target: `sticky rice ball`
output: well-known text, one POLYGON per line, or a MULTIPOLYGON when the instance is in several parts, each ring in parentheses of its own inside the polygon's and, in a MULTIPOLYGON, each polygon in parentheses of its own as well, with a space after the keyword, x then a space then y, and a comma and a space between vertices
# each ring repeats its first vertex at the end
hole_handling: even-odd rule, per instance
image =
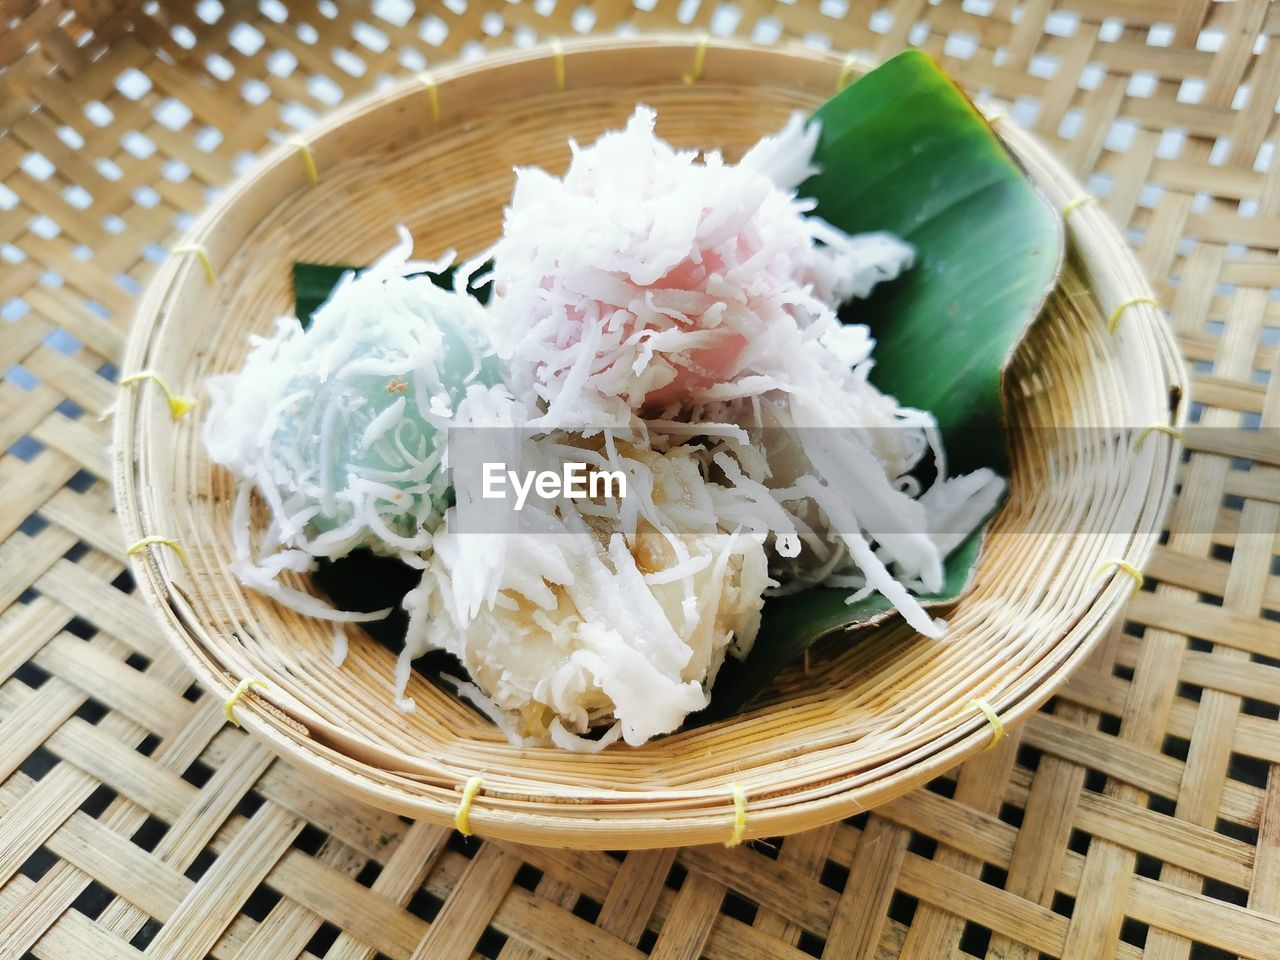
POLYGON ((624 130, 608 133, 586 149, 572 143, 573 159, 563 179, 537 169, 520 169, 501 240, 494 249, 495 296, 491 308, 492 337, 501 356, 509 361, 514 392, 534 395, 547 406, 545 425, 573 427, 595 422, 624 423, 636 410, 651 414, 696 403, 760 392, 776 385, 776 359, 834 323, 834 305, 852 295, 865 295, 876 281, 895 276, 911 262, 912 248, 885 234, 850 237, 805 213, 812 204, 795 199, 794 188, 808 175, 818 127, 795 120, 776 137, 763 139, 736 164, 726 164, 718 154, 677 151, 654 134, 654 111, 640 106, 624 130))
POLYGON ((241 577, 260 586, 282 569, 308 569, 307 558, 337 558, 361 546, 414 559, 425 548, 446 504, 447 478, 443 468, 443 432, 469 384, 500 383, 500 365, 480 333, 483 310, 469 294, 439 289, 429 277, 416 275, 444 265, 409 261, 411 241, 403 230, 400 244, 366 271, 345 276, 305 330, 293 317, 281 318, 272 337, 256 339, 241 371, 210 379, 211 408, 203 433, 210 458, 232 470, 243 481, 237 519, 241 577), (270 510, 271 522, 261 546, 261 563, 248 557, 249 489, 255 487, 270 510))
POLYGON ((716 499, 732 492, 705 481, 697 453, 683 446, 662 454, 643 446, 618 443, 609 468, 621 468, 631 479, 625 501, 635 509, 631 517, 606 501, 574 501, 557 509, 526 503, 519 532, 485 535, 469 532, 451 507, 419 586, 404 600, 411 617, 400 677, 407 682, 409 660, 431 649, 446 650, 462 660, 472 681, 459 687, 517 743, 553 743, 573 750, 597 750, 620 737, 633 747, 678 727, 687 715, 704 707, 726 654, 745 656, 755 638, 768 577, 762 536, 720 527, 716 499), (608 728, 601 739, 584 737, 594 727, 608 728))

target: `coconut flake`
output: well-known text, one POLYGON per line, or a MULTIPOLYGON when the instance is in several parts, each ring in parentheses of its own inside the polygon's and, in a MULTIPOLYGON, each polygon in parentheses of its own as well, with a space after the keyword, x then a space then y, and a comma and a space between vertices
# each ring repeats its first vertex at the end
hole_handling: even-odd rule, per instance
POLYGON ((497 377, 496 357, 476 337, 484 311, 473 299, 436 288, 420 271, 441 269, 446 261, 412 261, 410 235, 401 227, 398 245, 361 275, 345 274, 305 332, 293 317, 281 317, 272 336, 252 338, 250 352, 241 370, 209 380, 212 402, 202 435, 211 458, 234 472, 240 480, 233 520, 237 574, 243 583, 307 615, 352 622, 377 618, 334 611, 326 602, 276 582, 280 572, 308 573, 319 558, 338 559, 361 545, 400 555, 412 564, 431 543, 431 531, 439 522, 445 487, 438 441, 449 420, 440 414, 439 397, 461 399, 466 379, 497 377), (272 518, 252 554, 249 493, 256 488, 272 518))
POLYGON ((685 405, 762 393, 786 384, 780 359, 820 331, 835 325, 834 303, 899 273, 911 262, 911 247, 884 234, 852 238, 805 214, 809 205, 791 192, 810 172, 817 127, 794 119, 777 137, 764 139, 737 164, 725 164, 718 155, 676 150, 654 135, 654 111, 640 106, 624 130, 606 134, 590 147, 575 147, 569 170, 560 180, 538 170, 519 170, 501 241, 493 249, 495 292, 489 315, 490 332, 501 355, 510 359, 514 390, 533 393, 549 404, 542 426, 555 427, 626 422, 628 415, 673 403, 685 405))
MULTIPOLYGON (((634 746, 677 728, 688 714, 705 706, 708 691, 729 649, 747 649, 754 638, 762 593, 767 583, 762 535, 724 531, 703 472, 702 447, 678 445, 662 455, 638 444, 599 434, 593 446, 561 433, 525 440, 520 461, 527 466, 556 462, 567 453, 624 470, 631 479, 625 500, 565 501, 555 506, 529 501, 520 515, 520 529, 500 534, 461 533, 465 493, 447 513, 421 583, 404 601, 410 616, 407 656, 442 648, 463 660, 478 690, 501 714, 514 742, 548 742, 585 750, 575 739, 600 723, 617 724, 618 735, 634 746)), ((471 395, 460 406, 460 418, 474 417, 471 395)), ((481 407, 493 397, 475 397, 481 407)))
MULTIPOLYGON (((520 170, 501 241, 493 248, 495 293, 488 319, 498 352, 510 361, 514 391, 535 397, 546 413, 532 421, 546 428, 633 424, 646 417, 659 445, 702 437, 724 441, 710 460, 730 495, 712 491, 721 522, 774 536, 774 573, 783 592, 831 578, 850 578, 885 595, 919 630, 933 636, 940 630, 910 593, 941 589, 945 554, 984 518, 999 492, 997 485, 975 482, 950 488, 935 422, 927 413, 903 408, 868 383, 874 344, 865 326, 839 324, 834 309, 911 267, 914 248, 886 232, 849 236, 809 213, 813 205, 793 192, 812 172, 818 128, 795 116, 779 134, 758 143, 737 165, 717 155, 675 150, 655 135, 653 110, 639 106, 625 129, 606 134, 590 146, 572 145, 572 162, 562 179, 538 170, 520 170), (744 443, 742 427, 785 431, 795 468, 779 473, 757 462, 761 449, 770 460, 770 441, 759 432, 744 443), (911 472, 931 450, 940 476, 930 498, 911 472), (932 523, 954 531, 936 537, 932 523)), ((645 514, 643 505, 620 517, 627 531, 645 514)))

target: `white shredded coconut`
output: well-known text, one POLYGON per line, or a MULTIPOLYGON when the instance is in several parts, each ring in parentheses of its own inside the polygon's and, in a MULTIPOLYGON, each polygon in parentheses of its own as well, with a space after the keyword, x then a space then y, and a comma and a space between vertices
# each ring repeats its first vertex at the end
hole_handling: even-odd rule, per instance
POLYGON ((336 667, 341 667, 345 662, 348 652, 348 637, 345 631, 342 627, 337 627, 333 633, 331 659, 332 664, 336 667))
POLYGON ((866 326, 840 324, 834 309, 911 266, 913 249, 889 234, 847 235, 808 213, 812 206, 793 191, 811 172, 817 128, 794 119, 778 135, 761 141, 735 165, 717 155, 675 150, 654 134, 654 111, 639 107, 624 130, 606 134, 588 148, 572 144, 572 164, 562 179, 532 168, 520 170, 501 239, 493 250, 495 298, 488 315, 491 339, 509 365, 515 394, 533 396, 546 412, 531 422, 551 428, 637 424, 668 436, 717 438, 717 482, 733 494, 711 493, 719 522, 775 536, 772 568, 783 592, 853 574, 887 597, 914 627, 933 637, 942 631, 912 595, 941 589, 945 554, 987 515, 1004 486, 992 473, 948 481, 935 423, 927 413, 903 407, 868 383, 874 343, 866 326), (939 478, 926 499, 911 471, 932 451, 939 478), (930 521, 942 521, 958 535, 931 536, 930 521))
MULTIPOLYGON (((727 653, 748 650, 758 626, 763 591, 768 581, 762 535, 723 530, 708 502, 689 512, 708 492, 698 449, 679 446, 663 455, 619 440, 609 466, 651 481, 630 486, 626 502, 640 513, 631 534, 621 532, 621 503, 613 500, 527 504, 519 517, 519 532, 487 534, 454 531, 464 510, 461 503, 447 511, 420 586, 405 599, 411 620, 405 648, 413 658, 431 649, 444 649, 461 659, 486 704, 501 712, 522 743, 550 741, 571 749, 598 749, 599 741, 581 739, 594 724, 613 722, 631 746, 677 728, 687 715, 706 706, 709 690, 727 653)), ((525 464, 542 454, 553 460, 557 435, 526 441, 525 464)), ((459 413, 465 418, 472 399, 468 396, 459 413)))
POLYGON ((764 139, 737 164, 726 164, 718 154, 675 150, 654 134, 654 111, 640 106, 624 130, 606 134, 588 148, 572 144, 574 159, 562 180, 537 169, 521 169, 494 258, 495 297, 489 312, 489 329, 500 355, 509 360, 513 392, 533 395, 548 405, 542 423, 553 428, 626 422, 636 410, 651 414, 708 400, 755 394, 784 385, 778 354, 820 337, 836 325, 834 303, 894 276, 911 264, 912 248, 885 234, 851 238, 805 213, 813 203, 796 199, 791 190, 808 172, 817 129, 794 120, 777 137, 764 139))
POLYGON ((209 380, 212 405, 204 426, 204 444, 213 460, 231 469, 241 481, 234 519, 237 574, 244 583, 310 616, 349 621, 376 619, 373 615, 340 613, 318 599, 277 582, 281 571, 309 572, 317 558, 338 558, 363 545, 413 560, 430 546, 431 530, 438 522, 447 481, 440 467, 444 447, 438 440, 448 421, 438 402, 459 400, 468 381, 494 382, 499 376, 496 360, 478 337, 482 307, 466 294, 441 290, 420 272, 444 268, 448 260, 431 263, 410 261, 411 240, 402 227, 399 244, 360 276, 344 276, 305 332, 294 317, 280 317, 273 337, 255 339, 242 370, 209 380), (255 551, 250 541, 250 493, 256 489, 270 510, 270 522, 255 551))
POLYGON ((781 558, 793 559, 799 556, 802 548, 800 538, 794 533, 778 535, 775 540, 777 553, 781 558))
MULTIPOLYGON (((840 323, 835 309, 910 268, 915 251, 889 234, 848 235, 817 218, 795 189, 810 175, 818 128, 797 117, 734 164, 713 153, 677 151, 656 136, 654 111, 640 106, 625 128, 579 147, 564 178, 522 168, 493 258, 494 299, 485 311, 464 293, 485 257, 460 267, 451 293, 414 274, 444 265, 411 262, 409 237, 365 273, 344 279, 305 333, 288 317, 270 338, 256 340, 242 371, 210 382, 214 403, 204 431, 209 454, 241 478, 232 525, 241 581, 308 615, 352 623, 385 615, 345 613, 279 580, 361 546, 391 553, 423 571, 420 583, 403 601, 411 622, 395 668, 395 703, 408 712, 412 660, 434 648, 456 655, 470 676, 450 681, 514 743, 596 753, 620 738, 632 746, 673 730, 706 704, 725 657, 747 657, 756 638, 764 598, 822 584, 850 591, 849 603, 881 593, 919 633, 938 638, 946 628, 916 598, 942 588, 944 559, 995 508, 1004 482, 988 469, 950 478, 936 423, 929 413, 901 406, 869 383, 875 344, 866 326, 840 323), (521 464, 529 472, 573 461, 626 475, 627 497, 527 502, 514 531, 474 485, 457 483, 464 460, 521 464), (251 543, 251 494, 256 489, 271 518, 257 544, 251 543), (928 457, 938 478, 926 489, 916 473, 928 457)), ((346 632, 334 633, 334 664, 346 656, 346 632)))

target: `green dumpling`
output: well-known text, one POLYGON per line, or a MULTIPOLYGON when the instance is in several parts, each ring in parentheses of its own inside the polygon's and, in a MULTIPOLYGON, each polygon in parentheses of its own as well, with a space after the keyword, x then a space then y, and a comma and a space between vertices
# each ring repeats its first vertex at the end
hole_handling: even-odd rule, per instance
POLYGON ((362 273, 345 276, 305 331, 292 320, 281 320, 275 336, 256 342, 241 372, 211 381, 214 404, 206 429, 206 444, 212 458, 255 484, 272 509, 274 538, 281 544, 301 546, 312 556, 340 557, 359 545, 400 553, 424 550, 447 502, 448 480, 442 465, 444 431, 470 385, 501 385, 501 366, 483 335, 483 308, 470 295, 438 288, 409 257, 404 244, 362 273))

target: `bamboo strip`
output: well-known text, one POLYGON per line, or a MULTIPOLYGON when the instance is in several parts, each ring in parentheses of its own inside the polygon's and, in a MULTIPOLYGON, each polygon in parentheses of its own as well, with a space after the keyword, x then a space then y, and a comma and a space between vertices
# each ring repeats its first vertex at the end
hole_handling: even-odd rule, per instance
MULTIPOLYGON (((1015 461, 1012 498, 995 527, 974 592, 952 614, 953 640, 944 646, 915 640, 899 625, 831 660, 808 676, 783 677, 784 699, 728 724, 674 735, 644 748, 583 757, 545 750, 517 752, 468 708, 418 678, 410 686, 420 709, 404 716, 390 704, 391 654, 353 632, 348 660, 340 670, 328 662, 329 630, 242 592, 229 573, 229 483, 203 457, 194 425, 174 421, 144 393, 123 394, 116 422, 115 467, 121 514, 130 542, 163 529, 189 551, 190 569, 154 552, 134 567, 141 589, 201 680, 225 696, 240 677, 269 683, 237 717, 275 749, 334 786, 394 811, 445 823, 454 819, 465 782, 485 778, 464 809, 467 828, 528 843, 636 847, 733 839, 735 783, 741 787, 750 836, 786 832, 826 823, 900 794, 994 741, 988 718, 969 703, 981 699, 1004 724, 1015 724, 1038 706, 1093 649, 1133 583, 1090 580, 1099 563, 1114 558, 1137 570, 1146 560, 1171 492, 1176 458, 1171 444, 1072 446, 1064 427, 1131 428, 1182 424, 1186 402, 1169 409, 1170 389, 1186 395, 1178 352, 1155 310, 1136 305, 1152 296, 1119 236, 1094 203, 1070 212, 1071 267, 1014 364, 1009 400, 1015 461)), ((249 330, 263 330, 288 303, 288 260, 367 261, 386 245, 390 223, 408 222, 425 249, 455 244, 464 254, 482 248, 495 234, 513 162, 563 166, 566 134, 583 139, 617 124, 641 97, 658 108, 664 135, 678 143, 714 143, 733 155, 796 109, 819 101, 839 81, 845 58, 719 41, 646 39, 578 41, 551 52, 515 53, 431 73, 442 116, 422 109, 423 83, 415 78, 356 105, 312 131, 305 142, 324 168, 315 183, 293 148, 276 151, 202 216, 183 244, 201 244, 221 267, 214 285, 191 263, 166 261, 148 291, 126 357, 127 369, 164 369, 184 384, 240 362, 249 330), (339 235, 316 228, 336 216, 345 224, 339 235)), ((1084 192, 1029 136, 1001 125, 1009 144, 1057 207, 1084 192)))

